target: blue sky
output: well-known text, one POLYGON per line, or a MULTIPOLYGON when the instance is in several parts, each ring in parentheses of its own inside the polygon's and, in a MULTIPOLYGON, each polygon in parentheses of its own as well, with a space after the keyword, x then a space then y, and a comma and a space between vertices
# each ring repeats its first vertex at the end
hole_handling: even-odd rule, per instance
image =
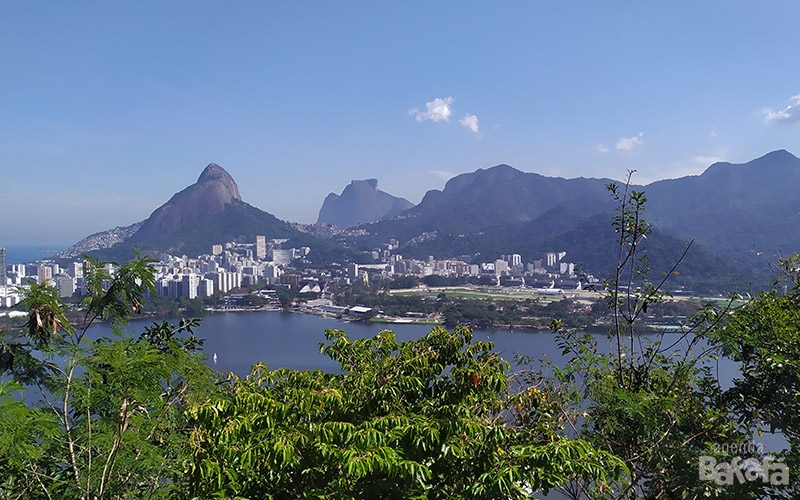
POLYGON ((636 183, 699 174, 713 161, 745 162, 779 148, 800 155, 800 69, 796 28, 800 3, 787 1, 563 2, 504 1, 370 2, 290 1, 248 2, 20 2, 0 1, 0 159, 2 163, 0 244, 70 244, 89 234, 142 220, 172 195, 195 181, 207 163, 218 162, 236 179, 244 200, 285 220, 314 223, 325 195, 342 190, 351 179, 378 178, 379 188, 417 204, 428 189, 442 189, 448 177, 503 163, 548 176, 622 178, 634 168, 636 183))

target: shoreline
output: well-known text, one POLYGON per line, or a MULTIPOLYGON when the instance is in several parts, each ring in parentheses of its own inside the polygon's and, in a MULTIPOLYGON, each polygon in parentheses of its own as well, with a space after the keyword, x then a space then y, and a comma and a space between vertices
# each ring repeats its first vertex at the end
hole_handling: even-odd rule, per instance
MULTIPOLYGON (((368 323, 392 325, 412 325, 441 326, 446 327, 446 323, 441 315, 418 317, 391 316, 379 315, 369 318, 350 317, 339 312, 326 311, 316 306, 308 307, 295 307, 287 309, 272 305, 257 307, 243 307, 239 306, 215 307, 206 307, 197 315, 186 315, 186 310, 171 314, 163 315, 156 312, 146 312, 130 319, 131 321, 140 320, 168 320, 174 318, 183 318, 198 317, 202 319, 205 315, 220 313, 283 312, 309 315, 352 323, 368 323)), ((487 324, 475 325, 465 324, 471 329, 493 329, 509 331, 538 331, 549 330, 548 325, 536 324, 487 324)), ((651 334, 655 333, 666 334, 682 333, 682 327, 678 324, 668 324, 654 323, 646 325, 646 329, 640 333, 645 334, 651 334)), ((4 318, 8 321, 20 321, 28 314, 11 309, 0 312, 0 318, 4 318)), ((606 324, 584 325, 583 330, 602 332, 606 324)), ((105 323, 106 321, 100 318, 95 318, 94 323, 105 323)), ((70 321, 77 328, 82 328, 79 323, 70 321)))

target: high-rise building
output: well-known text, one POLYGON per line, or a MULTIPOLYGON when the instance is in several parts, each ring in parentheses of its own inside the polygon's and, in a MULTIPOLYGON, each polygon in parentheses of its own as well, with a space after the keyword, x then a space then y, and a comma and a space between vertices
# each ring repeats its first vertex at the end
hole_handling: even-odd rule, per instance
POLYGON ((263 260, 267 257, 266 237, 262 235, 256 235, 256 259, 263 260))
POLYGON ((4 288, 7 286, 6 263, 6 250, 4 247, 0 247, 0 288, 4 288))
POLYGON ((182 283, 181 296, 193 299, 197 297, 198 286, 200 279, 199 275, 192 273, 183 275, 182 279, 182 283))
POLYGON ((354 263, 349 263, 348 266, 347 273, 347 277, 351 280, 356 280, 358 277, 359 272, 358 265, 354 263))
POLYGON ((59 275, 54 277, 55 287, 56 287, 61 297, 72 297, 76 290, 76 279, 66 275, 59 275))
POLYGON ((74 278, 78 279, 83 277, 83 262, 73 262, 70 266, 69 274, 74 278))
POLYGON ((211 279, 205 278, 201 278, 198 285, 198 296, 212 296, 214 293, 214 283, 211 279))
POLYGON ((242 275, 238 272, 227 272, 221 269, 216 274, 207 276, 214 281, 215 285, 214 290, 223 293, 227 293, 233 289, 241 287, 242 275))
POLYGON ((39 284, 43 284, 47 282, 51 285, 53 284, 53 279, 52 268, 48 266, 39 266, 37 270, 37 281, 39 284))

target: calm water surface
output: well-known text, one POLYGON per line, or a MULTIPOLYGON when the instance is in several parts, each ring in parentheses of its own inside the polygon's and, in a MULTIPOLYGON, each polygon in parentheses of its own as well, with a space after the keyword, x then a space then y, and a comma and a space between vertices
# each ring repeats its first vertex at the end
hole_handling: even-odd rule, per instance
MULTIPOLYGON (((319 344, 326 340, 324 335, 325 329, 342 329, 353 339, 370 337, 379 333, 381 329, 395 330, 398 340, 410 340, 420 338, 432 329, 430 325, 398 324, 351 323, 311 315, 279 312, 227 312, 205 315, 195 333, 199 337, 205 339, 204 350, 210 366, 222 371, 245 375, 253 364, 263 362, 273 369, 282 367, 304 370, 319 369, 333 371, 339 369, 337 364, 319 352, 319 344), (214 353, 218 361, 213 362, 214 353)), ((560 359, 560 353, 554 342, 554 336, 548 331, 512 331, 499 329, 473 331, 473 339, 494 342, 496 351, 500 352, 507 360, 513 361, 516 352, 536 358, 546 357, 560 359)), ((153 320, 135 320, 128 325, 127 332, 140 333, 144 327, 152 324, 153 320)), ((90 336, 95 337, 111 334, 107 324, 97 324, 90 329, 90 336)))

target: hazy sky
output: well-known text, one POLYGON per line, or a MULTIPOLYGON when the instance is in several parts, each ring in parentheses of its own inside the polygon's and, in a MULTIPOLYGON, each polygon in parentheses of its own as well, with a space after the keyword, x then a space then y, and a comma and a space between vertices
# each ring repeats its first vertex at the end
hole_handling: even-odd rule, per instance
POLYGON ((442 189, 448 177, 503 163, 549 176, 622 178, 633 168, 637 183, 697 174, 719 159, 740 164, 779 148, 800 156, 800 71, 797 28, 800 3, 793 1, 545 2, 529 1, 451 1, 420 2, 272 1, 0 2, 0 221, 0 245, 73 243, 91 233, 143 220, 176 192, 193 183, 209 162, 219 163, 236 179, 244 200, 285 220, 314 223, 325 195, 343 190, 352 179, 379 178, 379 188, 417 204, 428 189, 442 189))

